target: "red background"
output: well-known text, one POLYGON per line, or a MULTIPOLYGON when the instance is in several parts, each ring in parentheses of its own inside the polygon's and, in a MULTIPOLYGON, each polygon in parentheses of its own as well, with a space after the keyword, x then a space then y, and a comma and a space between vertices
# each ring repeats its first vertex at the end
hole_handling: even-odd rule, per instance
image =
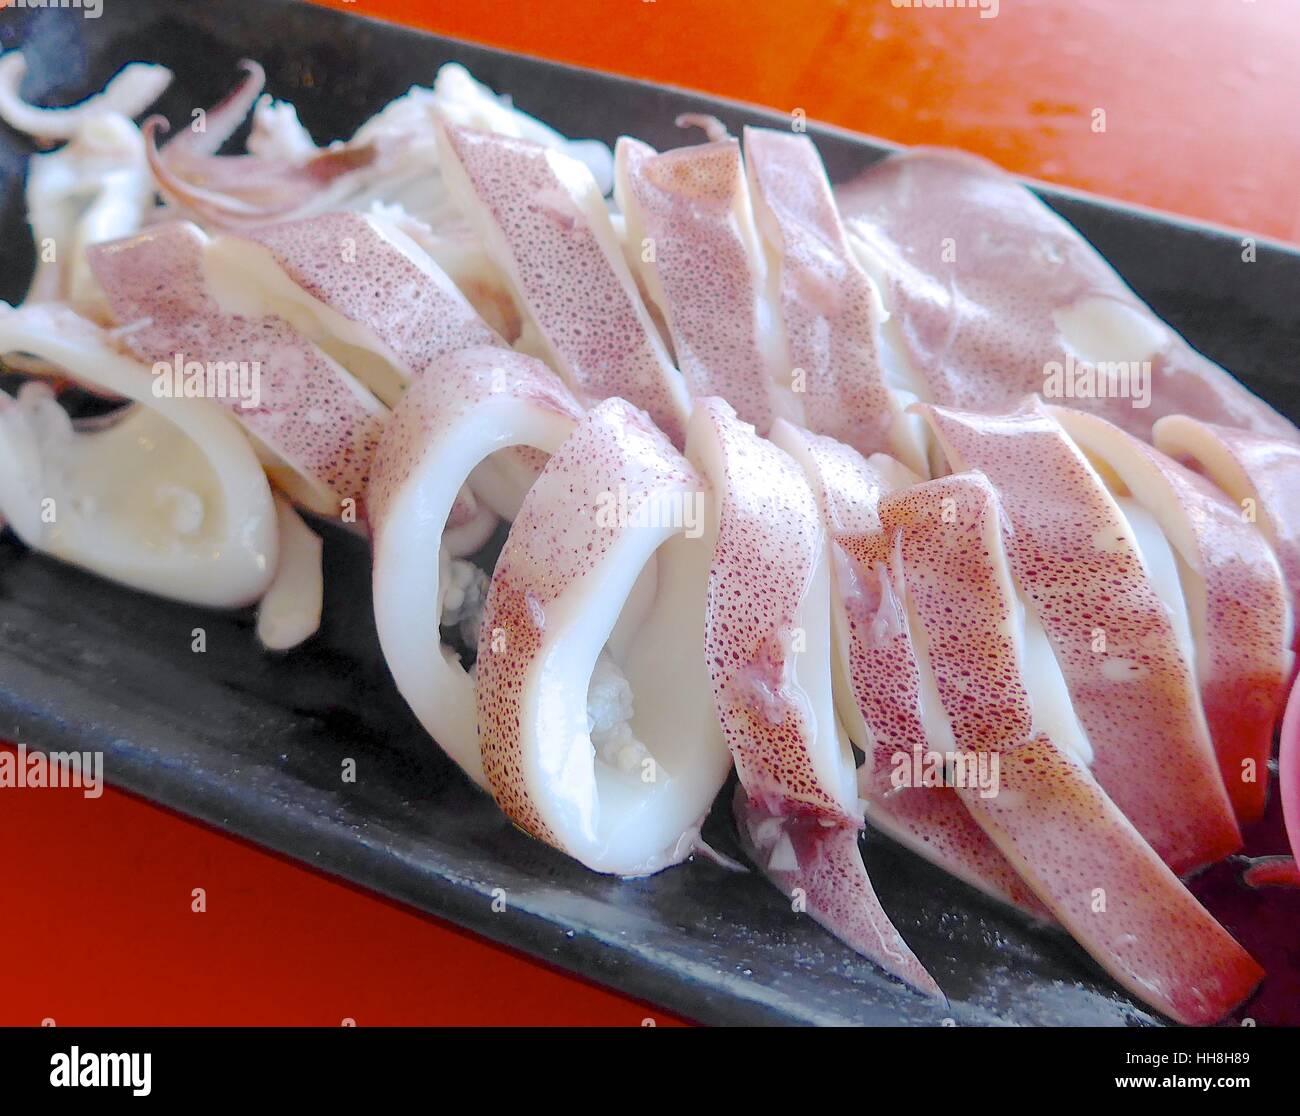
MULTIPOLYGON (((522 52, 750 100, 904 142, 952 144, 985 154, 1014 171, 1294 241, 1299 239, 1300 0, 1002 0, 997 18, 983 20, 975 10, 898 10, 885 0, 539 0, 528 3, 470 0, 431 4, 410 0, 328 0, 334 6, 522 52), (1106 132, 1089 128, 1095 108, 1106 110, 1106 132)), ((7 792, 0 806, 0 847, 6 851, 0 910, 9 956, 0 996, 0 1024, 303 1024, 540 1024, 670 1024, 667 1014, 586 984, 428 918, 114 790, 87 804, 77 791, 7 792), (207 889, 207 913, 190 912, 194 887, 207 889)))

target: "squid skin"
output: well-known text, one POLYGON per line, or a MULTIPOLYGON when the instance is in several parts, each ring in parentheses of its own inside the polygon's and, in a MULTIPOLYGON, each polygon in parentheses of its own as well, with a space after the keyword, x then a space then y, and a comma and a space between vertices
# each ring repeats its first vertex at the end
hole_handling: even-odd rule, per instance
POLYGON ((1155 517, 1192 575, 1183 579, 1196 640, 1196 662, 1203 705, 1222 776, 1240 825, 1256 822, 1264 814, 1273 737, 1291 667, 1289 602, 1281 570, 1264 536, 1208 480, 1099 417, 1058 407, 1050 410, 1084 453, 1101 459, 1155 517))
POLYGON ((731 137, 659 153, 643 142, 624 135, 615 149, 616 198, 625 217, 628 246, 651 297, 665 318, 678 365, 693 397, 718 396, 727 399, 741 417, 766 435, 775 413, 790 409, 796 397, 776 383, 779 376, 788 377, 765 303, 764 278, 739 143, 731 137), (790 397, 784 408, 777 405, 777 393, 790 397))
POLYGON ((797 368, 804 374, 804 416, 801 425, 820 434, 831 436, 865 454, 886 451, 915 471, 926 471, 921 442, 910 433, 916 421, 902 412, 899 396, 888 387, 880 349, 880 328, 885 314, 878 290, 856 259, 849 244, 818 151, 808 136, 749 127, 744 132, 746 165, 759 228, 768 245, 777 282, 775 296, 788 347, 787 375, 797 368))
POLYGON ((1119 810, 1079 759, 1035 728, 1034 708, 1021 673, 1023 651, 1016 628, 1017 609, 1003 547, 1000 504, 986 477, 971 473, 950 476, 885 496, 880 505, 882 531, 873 536, 845 536, 843 546, 864 565, 878 555, 881 537, 894 540, 904 572, 907 602, 924 634, 928 666, 956 747, 967 756, 997 753, 999 778, 993 795, 959 781, 956 791, 973 816, 1065 928, 1118 982, 1140 999, 1180 1022, 1202 1024, 1218 1021, 1252 992, 1263 971, 1201 906, 1119 810))
POLYGON ((343 500, 352 499, 361 513, 372 457, 388 411, 347 372, 276 315, 254 318, 224 314, 209 288, 203 267, 208 238, 194 225, 182 222, 161 225, 127 240, 96 246, 89 254, 92 267, 122 328, 118 336, 127 349, 146 364, 172 364, 179 353, 184 361, 254 361, 260 364, 260 406, 246 409, 238 400, 222 400, 250 434, 306 483, 312 510, 338 517, 343 500))
POLYGON ((708 501, 704 482, 643 412, 616 398, 592 408, 550 460, 526 498, 497 562, 483 615, 477 678, 477 706, 483 767, 496 802, 522 829, 599 872, 628 876, 648 875, 683 860, 698 847, 700 825, 731 766, 714 709, 702 650, 709 553, 703 534, 684 529, 685 509, 708 501), (603 646, 612 653, 617 642, 625 648, 622 661, 636 706, 628 725, 649 751, 636 772, 616 769, 595 756, 587 705, 593 672, 603 646), (632 605, 648 569, 653 569, 652 599, 632 605), (621 632, 631 610, 640 622, 635 631, 621 632))
POLYGON ((1169 612, 1152 585, 1130 527, 1098 476, 1055 419, 1034 401, 1010 415, 982 415, 929 406, 921 408, 954 468, 982 470, 996 490, 1006 514, 1007 552, 1015 577, 1056 652, 1075 709, 1096 753, 1091 770, 1111 798, 1177 874, 1184 875, 1240 849, 1241 838, 1210 739, 1192 669, 1178 646, 1169 612))
POLYGON ((1257 524, 1272 545, 1285 578, 1292 603, 1292 617, 1300 617, 1300 447, 1289 441, 1205 422, 1183 415, 1165 416, 1154 425, 1153 440, 1158 449, 1172 457, 1191 461, 1239 506, 1241 514, 1257 524))
POLYGON ((911 758, 914 749, 929 747, 922 712, 921 685, 910 622, 901 605, 904 593, 891 541, 880 532, 879 500, 894 488, 889 473, 907 485, 920 481, 891 459, 878 456, 869 461, 852 448, 830 438, 805 432, 781 420, 773 428, 773 441, 802 465, 819 505, 832 548, 832 597, 836 620, 833 644, 840 663, 835 682, 845 728, 866 759, 858 771, 859 794, 868 820, 913 851, 980 890, 1036 918, 1050 919, 1050 913, 949 787, 895 786, 891 779, 896 754, 911 758), (842 536, 857 536, 863 561, 851 557, 839 543, 842 536))
POLYGON ((1152 424, 1167 413, 1183 413, 1291 441, 1299 438, 1295 427, 1216 364, 1202 356, 1140 300, 1095 248, 1017 179, 977 156, 920 147, 884 159, 835 191, 841 215, 857 255, 878 281, 886 310, 899 327, 910 365, 927 385, 920 398, 964 410, 1009 412, 1028 394, 1046 393, 1046 364, 1081 360, 1150 363, 1145 393, 1098 392, 1096 398, 1073 398, 1079 407, 1101 415, 1137 436, 1150 441, 1152 424))
POLYGON ((506 345, 503 340, 482 320, 448 277, 416 246, 395 229, 368 215, 344 210, 302 220, 274 223, 243 234, 241 238, 267 248, 277 266, 305 293, 372 335, 410 382, 446 353, 465 348, 506 345))
POLYGON ((715 550, 710 574, 705 649, 719 715, 743 790, 735 802, 737 823, 761 870, 786 894, 800 891, 808 913, 835 936, 923 994, 940 997, 938 986, 909 948, 879 903, 856 845, 862 824, 851 750, 836 717, 831 689, 830 606, 826 540, 814 497, 794 460, 741 422, 727 402, 713 398, 698 401, 689 427, 688 454, 718 493, 715 550))
POLYGON ((676 446, 681 446, 690 401, 680 374, 672 365, 625 262, 605 206, 588 169, 570 157, 536 143, 439 122, 439 157, 445 181, 496 263, 505 274, 554 366, 584 405, 619 396, 646 411, 676 446))
POLYGON ((1294 858, 1300 863, 1300 682, 1293 683, 1280 731, 1279 758, 1279 790, 1287 834, 1294 858))
POLYGON ((537 360, 495 345, 451 352, 428 366, 397 406, 377 449, 368 502, 373 543, 373 592, 378 636, 397 687, 431 736, 477 784, 486 788, 475 718, 474 681, 438 638, 442 593, 439 548, 469 552, 477 547, 449 545, 451 535, 465 526, 456 521, 465 479, 491 453, 516 445, 529 445, 553 454, 583 414, 559 378, 537 360))

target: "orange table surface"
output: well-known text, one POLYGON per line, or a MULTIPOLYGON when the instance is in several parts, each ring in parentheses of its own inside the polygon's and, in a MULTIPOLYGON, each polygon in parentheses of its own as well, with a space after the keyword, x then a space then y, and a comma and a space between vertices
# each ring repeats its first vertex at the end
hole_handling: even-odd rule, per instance
MULTIPOLYGON (((886 0, 552 0, 532 3, 327 0, 333 6, 521 52, 744 99, 907 143, 950 144, 984 154, 1013 171, 1292 241, 1299 240, 1300 0, 1000 0, 995 19, 971 9, 906 9, 886 0), (1105 111, 1105 132, 1092 128, 1096 109, 1105 111)), ((0 846, 8 851, 0 917, 15 952, 0 995, 0 1025, 57 1024, 448 1024, 668 1024, 671 1017, 117 791, 87 806, 75 791, 0 791, 0 846), (206 889, 207 912, 191 912, 191 891, 206 889)))

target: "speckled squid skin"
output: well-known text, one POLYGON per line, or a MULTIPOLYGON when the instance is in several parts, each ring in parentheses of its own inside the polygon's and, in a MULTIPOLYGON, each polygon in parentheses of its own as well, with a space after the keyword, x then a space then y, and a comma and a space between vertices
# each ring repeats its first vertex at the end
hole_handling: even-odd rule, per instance
POLYGON ((207 286, 203 270, 204 233, 187 221, 160 225, 131 238, 90 248, 89 261, 122 328, 120 342, 146 364, 172 363, 179 352, 184 360, 261 362, 260 407, 247 409, 234 400, 222 400, 249 431, 296 471, 343 499, 352 498, 362 505, 374 451, 388 412, 347 373, 277 315, 254 319, 222 313, 207 286))
POLYGON ((712 398, 698 400, 689 431, 688 454, 698 463, 705 438, 717 442, 720 476, 711 476, 718 503, 716 547, 710 573, 704 647, 719 715, 741 783, 734 807, 738 825, 760 868, 785 894, 800 891, 807 912, 839 939, 925 994, 939 995, 938 988, 880 906, 856 845, 863 820, 855 802, 851 811, 815 768, 811 752, 817 728, 790 673, 794 634, 827 542, 813 495, 798 466, 788 455, 739 420, 726 401, 712 398))
MULTIPOLYGON (((567 388, 551 370, 534 358, 495 346, 465 348, 445 355, 434 365, 434 374, 417 377, 394 411, 375 454, 368 499, 370 526, 377 545, 385 526, 394 497, 420 469, 431 447, 460 423, 473 421, 475 411, 504 397, 517 400, 578 422, 584 412, 567 388)), ((451 526, 458 513, 453 509, 451 526)))
POLYGON ((1300 619, 1300 447, 1291 442, 1177 415, 1164 418, 1155 424, 1153 437, 1156 447, 1174 458, 1190 458, 1240 506, 1247 499, 1253 501, 1254 518, 1272 545, 1287 584, 1295 616, 1300 619), (1209 463, 1195 451, 1198 437, 1217 444, 1235 475, 1209 468, 1209 463))
MULTIPOLYGON (((268 249, 280 267, 299 287, 349 320, 369 327, 415 377, 447 352, 479 346, 505 346, 505 342, 483 321, 448 278, 441 282, 415 264, 379 230, 369 216, 351 211, 338 211, 311 218, 266 225, 240 234, 268 249)), ((430 259, 429 269, 438 268, 430 259)))
POLYGON ((592 408, 550 460, 526 498, 499 557, 483 613, 476 687, 483 767, 495 800, 516 824, 535 837, 565 851, 528 791, 520 738, 521 708, 530 673, 535 669, 545 635, 547 609, 578 581, 593 576, 624 529, 617 523, 603 523, 597 511, 602 495, 626 486, 630 507, 644 497, 676 493, 686 497, 703 489, 703 481, 644 413, 621 399, 610 399, 592 408))
POLYGON ((1142 839, 1086 769, 1041 736, 1001 751, 999 794, 987 799, 968 789, 959 792, 972 813, 1010 857, 1075 938, 1129 991, 1178 1022, 1203 1025, 1217 1022, 1248 997, 1264 976, 1262 969, 1188 891, 1142 839), (1068 845, 1069 855, 1058 855, 1068 845))
POLYGON ((1217 765, 1191 669, 1178 647, 1170 615, 1151 584, 1120 509, 1057 422, 1033 400, 1009 415, 978 415, 929 406, 919 408, 930 423, 953 467, 982 469, 996 489, 1006 517, 1006 547, 1013 574, 1037 614, 1058 659, 1076 711, 1094 750, 1093 776, 1171 868, 1181 876, 1240 849, 1240 834, 1217 765))
MULTIPOLYGON (((705 647, 719 713, 742 785, 774 814, 798 812, 836 824, 862 825, 860 812, 850 812, 814 769, 809 750, 814 727, 799 693, 791 687, 792 645, 801 608, 809 594, 816 564, 824 558, 825 537, 813 495, 799 468, 790 457, 739 420, 727 402, 714 398, 698 400, 692 425, 707 422, 722 451, 722 478, 712 478, 718 495, 718 535, 710 575, 705 647)), ((698 465, 694 442, 687 452, 698 465)))
POLYGON ((801 898, 808 915, 850 947, 929 997, 942 998, 942 990, 908 947, 881 906, 865 869, 858 841, 859 831, 850 825, 825 826, 809 815, 772 816, 753 800, 742 785, 737 785, 733 798, 733 812, 742 846, 755 863, 764 866, 764 873, 786 897, 801 898), (784 842, 793 867, 783 868, 790 860, 775 854, 777 845, 784 842))
POLYGON ((758 223, 779 258, 779 309, 787 340, 790 369, 801 368, 806 379, 804 427, 833 437, 865 454, 895 451, 891 431, 900 407, 886 386, 876 342, 880 311, 873 284, 852 255, 819 154, 809 136, 748 127, 744 130, 745 156, 756 212, 768 215, 758 223))
MULTIPOLYGON (((1009 586, 997 572, 1002 529, 998 498, 985 476, 973 473, 954 475, 885 496, 879 510, 884 536, 892 539, 904 572, 905 591, 924 632, 941 705, 952 723, 956 748, 970 752, 997 751, 999 782, 993 795, 962 785, 955 790, 972 815, 1044 903, 1094 959, 1135 995, 1180 1022, 1209 1023, 1223 1017, 1249 994, 1264 974, 1256 964, 1183 886, 1082 765, 1045 736, 1033 734, 1030 700, 1020 675, 1009 586)), ((851 537, 845 547, 863 560, 870 554, 851 537)))
POLYGON ((1145 306, 1093 246, 1030 191, 1023 182, 982 159, 962 152, 915 148, 884 159, 835 191, 846 230, 869 246, 886 273, 882 294, 885 306, 902 327, 911 363, 928 384, 930 400, 945 406, 995 412, 1013 409, 1026 394, 1043 391, 1045 363, 1066 361, 1071 352, 1056 316, 1092 298, 1124 309, 1155 346, 1148 354, 1143 344, 1110 359, 1150 360, 1149 407, 1139 408, 1111 393, 1079 404, 1147 440, 1154 421, 1167 413, 1186 413, 1294 441, 1298 433, 1290 423, 1221 368, 1198 353, 1145 306))
POLYGON ((920 680, 909 620, 902 606, 903 588, 891 534, 881 529, 879 501, 892 487, 858 452, 833 439, 788 427, 789 434, 801 438, 815 475, 809 477, 836 555, 832 563, 832 590, 843 604, 848 626, 848 675, 855 702, 874 740, 857 777, 869 818, 902 829, 935 863, 1038 918, 1051 915, 949 787, 896 786, 891 779, 896 754, 908 757, 929 747, 921 712, 920 680))
POLYGON ((763 282, 752 253, 758 247, 744 237, 739 212, 749 205, 739 143, 731 138, 661 152, 627 135, 618 141, 619 196, 628 219, 628 237, 634 253, 645 239, 654 246, 653 261, 643 265, 654 272, 662 291, 662 310, 672 338, 677 363, 693 397, 718 396, 726 399, 743 419, 765 434, 772 423, 772 385, 760 340, 763 282))
POLYGON ((676 445, 682 445, 689 402, 677 371, 670 365, 621 255, 606 250, 554 165, 565 157, 536 143, 446 123, 441 126, 447 155, 455 159, 482 207, 506 243, 518 294, 556 358, 556 366, 584 405, 619 396, 645 411, 676 445))
POLYGON ((1207 479, 1096 416, 1055 408, 1051 409, 1077 441, 1088 429, 1111 433, 1160 487, 1160 496, 1188 525, 1194 551, 1181 556, 1203 582, 1204 592, 1187 593, 1189 608, 1202 610, 1206 637, 1197 662, 1202 702, 1225 786, 1240 824, 1255 822, 1263 815, 1268 792, 1268 763, 1290 666, 1287 650, 1287 594, 1281 571, 1265 538, 1243 515, 1242 509, 1227 499, 1207 479))

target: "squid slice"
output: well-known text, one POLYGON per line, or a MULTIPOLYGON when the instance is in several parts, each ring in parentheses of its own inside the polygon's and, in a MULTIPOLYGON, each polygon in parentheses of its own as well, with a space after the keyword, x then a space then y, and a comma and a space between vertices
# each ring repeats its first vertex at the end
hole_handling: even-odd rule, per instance
MULTIPOLYGON (((449 597, 476 590, 471 568, 451 562, 447 538, 456 525, 449 522, 457 496, 472 470, 492 453, 514 445, 528 445, 548 454, 557 450, 582 414, 579 406, 556 376, 536 360, 500 347, 477 347, 446 355, 425 369, 395 410, 376 453, 369 503, 373 548, 374 609, 381 647, 400 692, 424 726, 443 749, 478 785, 486 787, 476 723, 474 681, 451 648, 441 645, 437 630, 448 621, 449 597)), ((479 635, 474 624, 471 642, 479 635)))
POLYGON ((626 135, 619 140, 615 155, 616 200, 625 218, 627 254, 670 333, 678 365, 693 397, 718 396, 727 399, 743 419, 766 435, 775 412, 801 417, 802 408, 789 390, 789 368, 784 359, 778 324, 766 303, 763 263, 738 142, 730 138, 661 153, 626 135))
MULTIPOLYGON (((978 415, 929 406, 922 408, 951 464, 958 469, 979 469, 990 479, 1007 513, 1009 557, 1017 580, 1059 660, 1074 707, 1096 754, 1091 768, 1100 785, 1176 873, 1183 875, 1240 849, 1241 837, 1214 753, 1191 663, 1176 618, 1182 609, 1176 571, 1169 561, 1168 576, 1154 579, 1150 561, 1158 552, 1145 553, 1134 526, 1061 425, 1034 401, 1007 415, 978 415), (1169 593, 1174 610, 1161 598, 1161 588, 1169 593)), ((1144 533, 1152 545, 1167 546, 1157 529, 1144 533)))
POLYGON ((207 248, 206 267, 217 300, 226 312, 250 316, 274 312, 346 368, 389 406, 394 406, 409 383, 439 357, 456 349, 504 344, 427 254, 393 223, 378 216, 349 212, 337 212, 306 219, 270 224, 240 235, 216 236, 207 248))
POLYGON ((889 559, 901 566, 902 608, 910 620, 922 686, 966 771, 981 759, 996 776, 992 788, 955 778, 956 792, 973 816, 1071 935, 1129 992, 1173 1018, 1186 1023, 1213 1023, 1246 998, 1263 972, 1184 887, 1093 778, 1086 764, 1085 744, 1056 708, 1049 677, 1033 659, 1052 656, 1047 647, 1034 651, 1025 622, 1033 618, 1018 602, 1006 549, 998 497, 985 477, 973 473, 951 476, 886 495, 879 501, 880 532, 841 538, 846 551, 865 568, 889 559))
POLYGON ((26 60, 20 50, 11 50, 0 56, 0 118, 17 130, 43 141, 71 140, 87 121, 102 114, 111 113, 130 118, 139 115, 160 97, 173 78, 171 71, 160 65, 136 62, 124 66, 108 83, 102 91, 75 105, 59 108, 42 108, 31 105, 21 98, 20 88, 27 69, 26 60))
POLYGON ((34 155, 29 163, 25 198, 38 260, 26 300, 65 301, 89 315, 99 312, 103 299, 87 265, 86 252, 90 245, 131 235, 141 227, 154 204, 154 192, 139 131, 125 116, 107 111, 84 118, 63 147, 51 153, 34 155))
POLYGON ((439 161, 445 183, 500 270, 507 276, 535 342, 584 405, 618 396, 645 410, 676 445, 681 445, 690 403, 682 378, 672 364, 625 261, 603 199, 587 167, 561 152, 538 144, 439 122, 439 161))
POLYGON ((749 127, 745 129, 745 154, 755 211, 770 261, 774 292, 788 345, 787 376, 799 369, 804 389, 804 427, 835 438, 865 453, 888 452, 917 473, 926 473, 924 424, 904 411, 907 404, 922 396, 920 386, 904 362, 888 350, 882 326, 887 318, 877 286, 858 263, 849 244, 818 151, 808 136, 749 127))
POLYGON ((299 645, 316 633, 320 625, 323 601, 322 540, 302 519, 286 499, 275 496, 279 543, 279 558, 273 580, 259 604, 256 627, 257 636, 265 648, 276 651, 288 650, 299 645))
POLYGON ((1027 394, 1053 395, 1050 375, 1060 375, 1063 402, 1104 417, 1147 441, 1154 422, 1167 413, 1183 413, 1295 441, 1298 434, 1291 424, 1222 369, 1198 353, 1144 304, 1093 246, 1018 180, 981 159, 961 153, 921 149, 890 156, 836 191, 842 217, 865 268, 877 277, 885 307, 900 326, 898 335, 931 400, 946 406, 997 413, 1015 408, 1027 394), (1114 369, 1115 391, 1090 382, 1080 362, 1114 369))
POLYGON ((835 699, 850 739, 867 757, 857 776, 862 807, 869 822, 919 855, 989 895, 1039 918, 1051 917, 1045 907, 970 814, 951 787, 915 785, 893 778, 896 771, 912 768, 914 754, 926 750, 933 742, 909 620, 901 603, 906 597, 899 564, 886 539, 869 567, 850 559, 838 540, 843 536, 879 532, 878 500, 885 494, 921 481, 893 459, 878 455, 869 461, 848 446, 824 436, 812 434, 779 419, 771 439, 800 464, 816 498, 830 539, 835 699))
POLYGON ((256 60, 242 59, 239 64, 245 75, 242 81, 216 105, 202 113, 191 125, 173 137, 166 146, 164 158, 170 166, 186 163, 202 166, 206 157, 215 155, 246 119, 262 92, 265 82, 265 70, 256 60))
POLYGON ((704 660, 704 630, 710 551, 702 529, 709 496, 701 479, 643 412, 615 398, 594 407, 550 460, 524 502, 497 563, 484 611, 477 677, 477 709, 484 770, 497 802, 521 828, 597 871, 624 876, 644 876, 679 862, 700 846, 699 828, 729 770, 730 759, 720 730, 704 660))
POLYGON ((171 366, 176 362, 246 362, 258 371, 258 399, 229 397, 220 400, 281 467, 273 473, 296 499, 323 515, 338 517, 344 500, 362 504, 372 456, 388 411, 344 369, 276 314, 251 316, 224 312, 209 281, 206 257, 210 239, 192 223, 164 224, 127 240, 92 248, 90 263, 120 324, 119 339, 136 357, 150 364, 171 366))
POLYGON ((26 352, 132 404, 112 420, 77 429, 45 383, 28 382, 15 400, 0 392, 0 515, 29 547, 134 588, 205 607, 243 606, 263 595, 275 572, 278 555, 276 515, 266 477, 240 429, 220 407, 206 400, 154 398, 149 370, 115 350, 104 332, 65 308, 36 304, 16 310, 0 304, 0 353, 26 352))
POLYGON ((1260 819, 1266 802, 1273 734, 1292 664, 1290 607, 1281 571, 1266 540, 1219 491, 1205 479, 1099 417, 1058 407, 1050 410, 1083 453, 1116 478, 1111 487, 1115 497, 1131 496, 1153 516, 1177 554, 1177 568, 1190 616, 1197 679, 1222 778, 1240 824, 1260 819))
POLYGON ((711 527, 715 540, 704 645, 718 712, 742 786, 735 803, 737 826, 763 872, 785 893, 803 901, 809 914, 843 942, 923 993, 940 996, 938 987, 892 924, 876 896, 856 845, 862 824, 851 745, 836 715, 832 684, 830 581, 826 540, 814 497, 795 462, 740 421, 727 402, 714 398, 699 401, 689 427, 688 455, 718 494, 711 527))
POLYGON ((1290 442, 1210 423, 1184 415, 1173 415, 1156 422, 1152 439, 1159 450, 1172 457, 1191 462, 1238 505, 1245 520, 1256 524, 1273 547, 1287 584, 1293 615, 1300 611, 1300 447, 1290 442))

